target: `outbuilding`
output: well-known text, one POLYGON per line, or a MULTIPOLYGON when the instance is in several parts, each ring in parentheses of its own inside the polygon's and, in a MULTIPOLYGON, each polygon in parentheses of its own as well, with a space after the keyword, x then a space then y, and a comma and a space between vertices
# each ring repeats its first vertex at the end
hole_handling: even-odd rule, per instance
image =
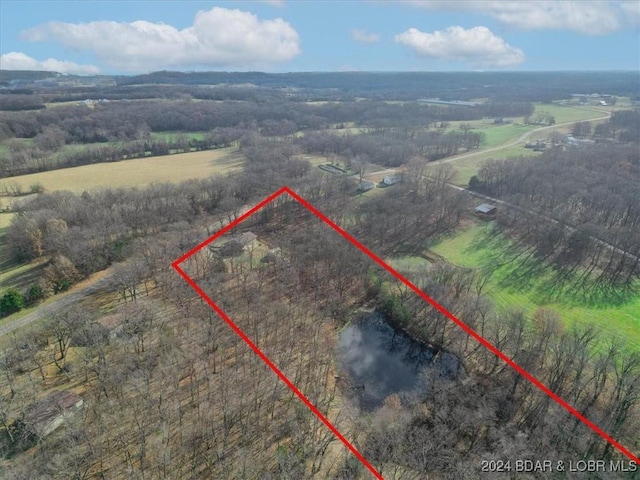
POLYGON ((475 208, 475 213, 480 216, 485 217, 494 217, 497 212, 497 207, 494 205, 483 203, 475 208))

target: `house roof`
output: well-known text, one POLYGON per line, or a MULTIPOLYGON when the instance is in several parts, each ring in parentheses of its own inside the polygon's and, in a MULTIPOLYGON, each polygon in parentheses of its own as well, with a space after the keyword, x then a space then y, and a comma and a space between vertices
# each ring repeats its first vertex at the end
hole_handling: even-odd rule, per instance
POLYGON ((359 190, 369 190, 374 188, 375 186, 374 182, 366 180, 363 180, 363 181, 359 183, 359 190))
POLYGON ((400 182, 402 178, 401 175, 397 174, 393 174, 391 175, 387 175, 383 177, 383 183, 389 185, 395 184, 400 182))
POLYGON ((489 213, 493 212, 497 207, 493 205, 485 203, 476 207, 475 210, 477 212, 486 214, 489 213))
POLYGON ((252 232, 245 232, 234 237, 229 240, 230 241, 235 241, 239 243, 242 247, 244 247, 248 245, 252 242, 257 239, 257 236, 252 232))
POLYGON ((70 391, 57 391, 50 394, 26 408, 24 415, 24 420, 34 432, 43 436, 49 433, 59 425, 58 419, 63 415, 75 407, 82 404, 83 401, 81 397, 70 391))

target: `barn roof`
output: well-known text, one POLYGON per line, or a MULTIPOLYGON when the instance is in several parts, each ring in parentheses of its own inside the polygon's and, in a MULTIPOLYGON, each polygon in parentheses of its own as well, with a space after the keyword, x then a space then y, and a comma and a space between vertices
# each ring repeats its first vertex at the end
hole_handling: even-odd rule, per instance
POLYGON ((250 244, 255 240, 256 240, 257 236, 252 232, 244 232, 244 233, 237 235, 230 239, 230 241, 235 241, 239 243, 242 247, 244 247, 250 244))
POLYGON ((493 212, 497 207, 493 205, 485 203, 483 203, 475 208, 475 212, 487 214, 493 212))

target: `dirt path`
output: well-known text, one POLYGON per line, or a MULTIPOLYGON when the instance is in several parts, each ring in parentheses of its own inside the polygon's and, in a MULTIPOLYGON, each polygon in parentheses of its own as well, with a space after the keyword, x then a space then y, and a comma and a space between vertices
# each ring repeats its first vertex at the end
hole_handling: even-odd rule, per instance
POLYGON ((16 330, 33 323, 66 307, 68 307, 88 296, 106 287, 111 279, 111 272, 109 268, 108 270, 97 273, 75 286, 67 292, 53 297, 45 303, 36 307, 30 312, 14 319, 9 318, 4 320, 0 328, 0 337, 10 334, 16 330))

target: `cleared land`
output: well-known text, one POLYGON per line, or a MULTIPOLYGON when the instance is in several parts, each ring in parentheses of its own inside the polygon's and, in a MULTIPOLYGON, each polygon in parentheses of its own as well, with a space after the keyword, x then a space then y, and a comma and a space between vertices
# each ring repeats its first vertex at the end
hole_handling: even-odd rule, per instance
POLYGON ((80 192, 91 189, 100 188, 145 186, 155 182, 179 182, 194 178, 201 178, 233 172, 241 168, 243 158, 235 146, 216 150, 177 154, 89 165, 20 176, 0 180, 0 192, 15 182, 27 191, 30 185, 41 183, 46 191, 65 190, 80 192))
POLYGON ((620 305, 605 305, 601 307, 585 306, 569 299, 561 301, 545 301, 538 291, 545 291, 545 276, 533 278, 525 289, 508 283, 507 279, 515 267, 509 264, 498 266, 494 264, 496 252, 483 244, 483 237, 490 224, 476 224, 470 228, 462 230, 452 237, 445 239, 431 249, 454 264, 465 267, 478 268, 491 272, 491 277, 488 294, 498 308, 504 309, 513 308, 520 308, 530 313, 541 307, 547 307, 556 310, 568 326, 575 323, 584 324, 593 324, 608 334, 602 337, 618 337, 626 341, 631 348, 640 351, 640 295, 620 305))
POLYGON ((500 160, 504 160, 508 158, 519 157, 534 157, 540 155, 541 152, 537 152, 529 148, 525 148, 521 145, 510 147, 494 152, 489 152, 485 154, 463 159, 453 164, 456 171, 454 179, 455 184, 466 187, 473 175, 477 175, 480 166, 483 161, 491 159, 500 160))
MULTIPOLYGON (((506 125, 484 126, 472 129, 476 132, 483 132, 486 137, 480 151, 456 158, 444 159, 447 163, 451 162, 457 172, 454 180, 457 185, 466 186, 472 176, 477 174, 480 164, 487 159, 504 159, 519 156, 533 157, 538 155, 538 152, 523 148, 524 141, 514 145, 508 145, 518 140, 521 135, 542 128, 538 125, 526 125, 515 123, 506 125), (482 149, 495 149, 492 151, 483 153, 482 149), (503 148, 499 148, 501 144, 506 146, 503 148)), ((607 110, 589 107, 571 107, 554 104, 536 104, 533 116, 540 112, 547 112, 555 117, 556 124, 583 121, 600 118, 607 114, 607 110)), ((571 125, 559 125, 555 127, 550 127, 540 132, 540 138, 549 138, 554 131, 568 133, 571 129, 571 125)), ((529 139, 538 137, 534 134, 528 137, 529 139)), ((469 122, 473 127, 477 125, 473 122, 469 122)), ((594 125, 603 121, 592 122, 594 125)), ((515 119, 519 121, 523 119, 515 119)))

